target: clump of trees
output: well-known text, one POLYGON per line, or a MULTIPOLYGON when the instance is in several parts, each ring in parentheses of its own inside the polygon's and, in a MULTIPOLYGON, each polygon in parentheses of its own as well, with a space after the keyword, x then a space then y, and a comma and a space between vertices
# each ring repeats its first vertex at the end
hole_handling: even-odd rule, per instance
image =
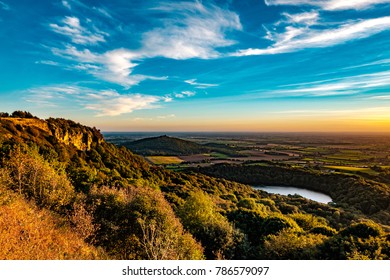
POLYGON ((15 111, 11 114, 10 114, 6 112, 0 112, 0 117, 7 118, 7 117, 16 118, 37 118, 37 117, 33 115, 29 112, 25 111, 15 111))
POLYGON ((24 194, 26 197, 34 199, 38 205, 51 209, 58 210, 68 205, 69 205, 75 194, 74 189, 63 169, 59 165, 56 169, 54 162, 50 163, 46 161, 38 152, 36 149, 18 146, 15 149, 10 151, 6 165, 10 175, 10 186, 20 194, 24 194))

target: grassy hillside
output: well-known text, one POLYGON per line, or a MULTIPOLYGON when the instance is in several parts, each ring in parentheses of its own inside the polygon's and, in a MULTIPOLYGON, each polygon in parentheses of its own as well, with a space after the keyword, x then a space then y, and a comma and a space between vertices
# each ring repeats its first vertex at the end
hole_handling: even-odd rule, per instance
POLYGON ((34 203, 10 190, 5 187, 2 178, 0 182, 0 259, 19 259, 23 260, 36 259, 105 259, 104 252, 85 242, 68 224, 64 223, 63 218, 46 209, 38 208, 34 203))
POLYGON ((286 197, 259 192, 246 185, 201 174, 173 172, 149 164, 141 157, 134 154, 124 147, 118 147, 105 141, 98 130, 62 119, 39 120, 28 115, 17 115, 0 119, 0 219, 3 242, 7 239, 13 240, 0 258, 7 259, 58 259, 89 258, 130 259, 362 259, 390 259, 390 238, 384 227, 370 220, 368 216, 347 205, 334 206, 317 203, 300 197, 286 197), (17 248, 25 248, 32 252, 24 254, 17 248))

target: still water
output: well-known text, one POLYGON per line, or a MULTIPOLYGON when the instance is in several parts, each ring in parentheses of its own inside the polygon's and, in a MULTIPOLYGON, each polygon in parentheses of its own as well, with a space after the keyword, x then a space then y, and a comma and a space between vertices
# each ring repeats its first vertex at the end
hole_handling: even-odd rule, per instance
POLYGON ((259 189, 267 192, 276 194, 287 195, 291 194, 292 195, 297 194, 301 196, 321 203, 325 203, 332 202, 332 201, 331 197, 325 194, 318 192, 310 190, 300 188, 283 186, 263 186, 261 187, 254 187, 254 189, 259 189))

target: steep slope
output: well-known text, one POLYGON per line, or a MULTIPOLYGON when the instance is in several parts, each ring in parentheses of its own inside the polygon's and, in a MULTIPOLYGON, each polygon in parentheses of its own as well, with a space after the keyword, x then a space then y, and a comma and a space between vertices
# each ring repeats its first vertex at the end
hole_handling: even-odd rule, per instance
POLYGON ((33 203, 29 202, 21 196, 17 195, 11 191, 4 188, 4 186, 0 186, 0 260, 15 259, 21 259, 25 260, 36 259, 99 259, 104 258, 104 254, 89 244, 88 244, 69 227, 64 225, 62 219, 47 210, 36 207, 33 203))
POLYGON ((0 117, 0 136, 2 140, 12 139, 13 142, 22 142, 24 141, 37 142, 42 145, 47 145, 54 144, 54 141, 68 145, 74 146, 77 150, 89 151, 92 144, 99 144, 103 141, 103 137, 96 128, 88 128, 72 121, 68 121, 63 119, 55 119, 51 118, 45 121, 37 118, 0 117))

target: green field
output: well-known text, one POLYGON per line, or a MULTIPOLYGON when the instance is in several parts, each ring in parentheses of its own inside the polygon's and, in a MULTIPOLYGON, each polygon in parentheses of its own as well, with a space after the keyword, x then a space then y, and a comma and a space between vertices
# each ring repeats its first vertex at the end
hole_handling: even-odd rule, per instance
POLYGON ((220 153, 214 152, 209 155, 215 158, 222 159, 228 159, 229 157, 230 156, 220 153))
POLYGON ((362 172, 371 175, 377 175, 378 173, 370 168, 360 167, 342 166, 332 166, 328 165, 323 167, 326 167, 324 168, 332 169, 340 171, 355 173, 356 172, 362 172))

